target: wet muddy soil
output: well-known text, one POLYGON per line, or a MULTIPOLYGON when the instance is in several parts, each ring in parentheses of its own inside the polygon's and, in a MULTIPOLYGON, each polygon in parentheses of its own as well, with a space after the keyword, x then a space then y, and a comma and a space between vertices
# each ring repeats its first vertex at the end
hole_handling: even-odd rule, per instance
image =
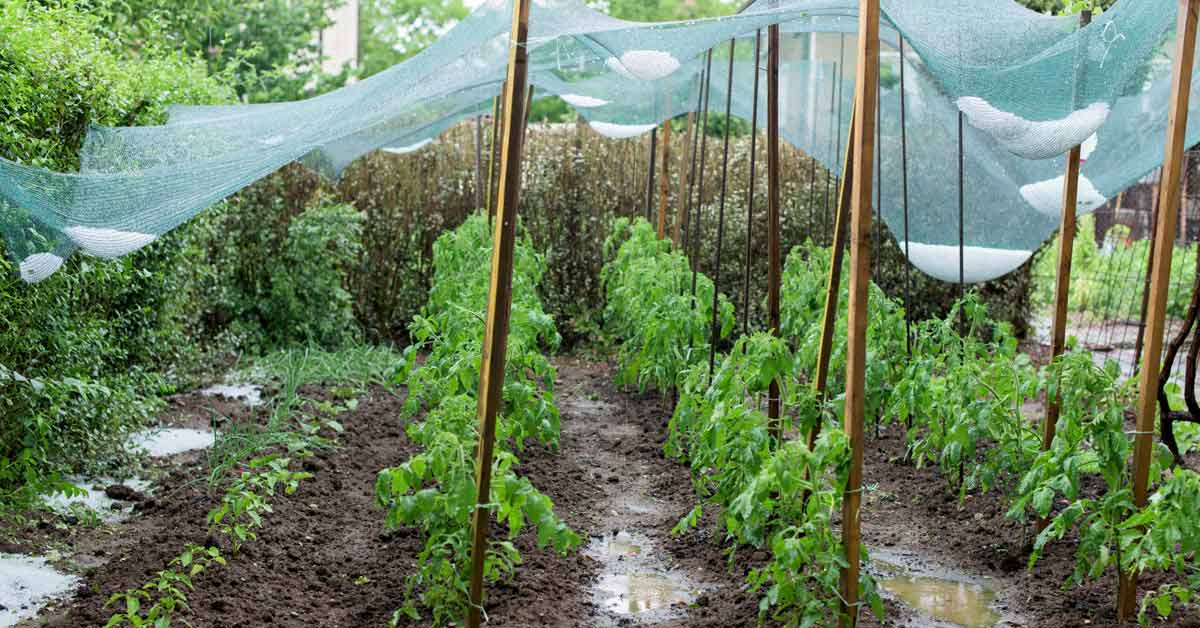
MULTIPOLYGON (((538 549, 531 531, 515 540, 524 557, 513 581, 489 587, 487 610, 492 626, 653 626, 716 628, 757 625, 757 597, 744 589, 746 571, 765 562, 767 554, 742 547, 731 558, 717 531, 714 512, 708 508, 698 528, 681 537, 669 531, 696 504, 688 469, 662 455, 670 412, 658 396, 617 389, 609 364, 560 356, 556 399, 562 412, 561 450, 530 446, 521 455, 521 472, 554 501, 558 512, 585 540, 581 551, 565 558, 538 549)), ((414 530, 383 531, 383 513, 372 502, 377 470, 405 460, 416 450, 404 435, 397 394, 374 387, 361 400, 356 410, 337 416, 346 429, 339 448, 322 452, 306 466, 316 474, 294 496, 278 499, 263 531, 228 566, 198 577, 187 620, 195 627, 280 626, 364 627, 387 626, 421 546, 414 530)), ((887 622, 864 617, 863 626, 948 626, 900 605, 905 600, 919 606, 921 596, 949 596, 944 608, 972 604, 980 624, 1058 627, 1112 625, 1113 582, 1067 591, 1059 589, 1074 564, 1073 545, 1068 541, 1051 548, 1034 573, 1024 571, 1024 549, 1031 535, 1005 520, 1000 502, 992 496, 971 496, 960 506, 936 469, 916 469, 902 462, 903 444, 900 433, 884 430, 879 440, 867 439, 864 535, 869 548, 893 565, 876 565, 877 575, 892 582, 887 622)), ((76 598, 36 620, 43 626, 101 626, 112 611, 102 608, 109 594, 143 584, 187 544, 208 541, 204 515, 217 503, 201 479, 208 473, 206 457, 192 453, 177 461, 129 521, 108 531, 64 530, 49 526, 19 541, 13 551, 57 549, 82 580, 76 598)), ((189 427, 208 424, 215 415, 242 421, 261 420, 265 408, 250 409, 238 401, 187 394, 164 413, 163 425, 189 427)), ((1187 616, 1167 625, 1197 627, 1200 621, 1187 616)), ((304 391, 320 398, 320 388, 304 391)))

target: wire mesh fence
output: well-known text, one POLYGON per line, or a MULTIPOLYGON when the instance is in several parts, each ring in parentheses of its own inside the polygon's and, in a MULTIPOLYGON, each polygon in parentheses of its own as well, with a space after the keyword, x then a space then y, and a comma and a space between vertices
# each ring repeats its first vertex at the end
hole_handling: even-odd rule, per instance
MULTIPOLYGON (((1097 362, 1117 360, 1123 374, 1132 377, 1138 371, 1144 340, 1149 258, 1152 253, 1152 238, 1157 209, 1156 202, 1161 172, 1155 171, 1090 215, 1081 219, 1075 245, 1069 303, 1068 336, 1093 353, 1097 362)), ((1200 236, 1200 150, 1187 152, 1182 199, 1168 292, 1168 316, 1164 342, 1168 342, 1179 333, 1191 299, 1197 271, 1197 246, 1200 236)), ((1034 266, 1034 314, 1031 321, 1032 340, 1049 347, 1052 322, 1051 302, 1055 280, 1055 264, 1058 254, 1058 241, 1056 237, 1042 249, 1034 266)))

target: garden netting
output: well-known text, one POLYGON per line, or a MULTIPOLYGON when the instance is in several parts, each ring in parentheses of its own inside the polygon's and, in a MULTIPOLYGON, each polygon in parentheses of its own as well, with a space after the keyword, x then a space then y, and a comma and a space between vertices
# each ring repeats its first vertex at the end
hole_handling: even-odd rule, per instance
MULTIPOLYGON (((879 184, 880 212, 893 234, 902 237, 908 207, 908 250, 913 265, 939 279, 958 282, 960 242, 966 283, 991 279, 1019 267, 1053 232, 1059 223, 1066 150, 1084 144, 1079 212, 1091 211, 1162 164, 1176 9, 1173 0, 1121 0, 1083 28, 1074 16, 1044 16, 1006 0, 883 0, 879 184), (960 222, 958 162, 960 111, 963 119, 963 208, 960 222), (903 44, 906 159, 901 148, 901 40, 903 44), (906 166, 907 196, 901 181, 906 166)), ((75 250, 102 258, 117 258, 143 247, 211 205, 295 160, 334 179, 353 160, 374 149, 415 150, 455 123, 488 111, 506 73, 512 2, 487 1, 422 53, 385 71, 342 89, 299 102, 170 108, 167 124, 148 127, 91 127, 82 149, 80 172, 60 174, 0 159, 0 222, 9 252, 27 283, 49 278, 75 250)), ((744 118, 751 116, 753 73, 766 65, 753 57, 755 32, 772 24, 781 24, 781 132, 785 140, 839 173, 854 91, 856 0, 760 0, 735 16, 655 24, 618 21, 573 0, 534 0, 529 33, 530 80, 540 95, 560 95, 600 133, 612 137, 637 137, 668 118, 695 110, 706 51, 713 49, 711 107, 719 112, 725 102, 730 40, 735 40, 732 112, 744 118)), ((1193 124, 1188 131, 1189 146, 1199 139, 1193 124)), ((765 117, 765 89, 758 110, 765 117)))

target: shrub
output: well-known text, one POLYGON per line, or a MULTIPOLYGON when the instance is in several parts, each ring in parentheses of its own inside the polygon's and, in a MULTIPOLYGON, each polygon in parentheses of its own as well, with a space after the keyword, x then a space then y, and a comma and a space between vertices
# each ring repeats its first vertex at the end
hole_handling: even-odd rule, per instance
MULTIPOLYGON (((0 257, 0 502, 20 504, 60 473, 83 463, 100 464, 121 450, 113 446, 129 428, 140 423, 156 403, 153 397, 168 388, 168 380, 146 374, 152 370, 169 372, 195 357, 185 340, 193 251, 181 245, 187 234, 173 234, 126 259, 110 262, 75 256, 53 278, 34 286, 22 285, 6 255, 0 257)), ((232 97, 221 80, 209 77, 203 64, 168 49, 148 44, 134 56, 125 55, 119 39, 101 29, 99 16, 79 10, 70 2, 37 3, 25 0, 0 0, 0 110, 5 114, 0 127, 0 157, 46 168, 69 170, 77 167, 79 150, 89 124, 128 125, 161 123, 168 103, 220 103, 232 97)))

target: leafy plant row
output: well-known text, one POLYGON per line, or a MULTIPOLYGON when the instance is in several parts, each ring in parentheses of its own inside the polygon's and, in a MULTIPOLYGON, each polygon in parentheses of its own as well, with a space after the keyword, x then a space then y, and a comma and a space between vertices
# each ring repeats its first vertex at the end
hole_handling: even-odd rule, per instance
MULTIPOLYGON (((257 533, 265 524, 265 516, 273 512, 272 500, 279 494, 293 495, 302 481, 312 478, 313 473, 293 470, 294 463, 312 456, 315 450, 336 446, 336 440, 320 435, 323 427, 339 434, 344 428, 334 419, 320 420, 301 420, 297 430, 280 434, 278 446, 289 453, 268 453, 246 461, 244 470, 226 487, 219 504, 207 514, 210 538, 224 539, 231 555, 236 555, 245 543, 257 539, 257 533)), ((194 579, 205 572, 227 564, 227 556, 216 543, 206 546, 190 544, 162 570, 142 586, 111 595, 104 606, 120 608, 105 622, 105 628, 130 627, 168 628, 175 624, 178 614, 190 612, 188 602, 194 579)), ((317 408, 331 415, 341 410, 326 402, 314 402, 317 408)))
MULTIPOLYGON (((404 415, 413 419, 424 409, 424 418, 408 423, 406 435, 423 449, 403 464, 380 471, 376 488, 377 502, 387 510, 387 527, 416 526, 424 538, 424 547, 418 558, 418 571, 407 579, 403 605, 393 616, 393 626, 403 618, 421 619, 420 607, 430 610, 434 626, 461 621, 469 607, 470 516, 476 507, 474 459, 478 438, 476 414, 484 311, 488 290, 492 239, 487 218, 475 215, 454 231, 442 235, 434 245, 434 275, 427 305, 409 327, 415 342, 405 351, 405 363, 394 378, 408 386, 404 415)), ((552 501, 514 470, 528 438, 557 448, 559 436, 559 413, 553 397, 555 370, 540 348, 555 348, 560 340, 552 318, 543 310, 536 288, 547 267, 525 236, 518 241, 514 256, 511 321, 501 415, 498 419, 489 508, 508 529, 508 539, 491 539, 485 563, 485 580, 491 583, 511 576, 522 557, 511 540, 529 525, 536 530, 538 544, 564 554, 578 546, 581 539, 554 514, 552 501)))
MULTIPOLYGON (((840 416, 845 363, 846 320, 843 313, 836 323, 827 394, 820 398, 813 386, 830 258, 829 250, 809 243, 790 252, 782 275, 781 337, 760 333, 738 339, 710 379, 706 369, 692 369, 685 380, 672 420, 668 453, 690 463, 698 497, 721 508, 718 524, 734 547, 745 545, 771 549, 771 561, 747 575, 751 590, 761 592, 760 616, 792 625, 823 625, 835 623, 841 612, 840 573, 844 563, 844 548, 836 526, 846 489, 850 451, 843 430, 832 427, 834 416, 840 416), (784 413, 776 426, 764 411, 771 382, 778 383, 784 413), (810 449, 806 436, 818 426, 823 428, 810 449)), ((869 323, 867 412, 877 412, 886 402, 890 379, 898 365, 890 358, 904 347, 903 311, 872 285, 872 305, 879 310, 869 323)), ((884 610, 874 579, 864 570, 859 577, 860 598, 881 618, 884 610)), ((844 289, 839 311, 846 312, 844 289)))
MULTIPOLYGON (((610 330, 621 339, 619 379, 653 384, 664 391, 677 386, 679 397, 671 423, 666 454, 689 463, 700 504, 679 522, 677 533, 697 525, 707 503, 719 507, 718 525, 725 533, 731 557, 739 546, 770 549, 770 561, 747 574, 749 589, 760 594, 760 615, 796 626, 833 622, 840 612, 839 578, 845 555, 834 525, 845 489, 849 458, 848 442, 840 430, 825 430, 811 450, 802 438, 776 439, 770 421, 762 409, 771 381, 779 383, 784 405, 793 410, 778 428, 784 435, 815 426, 825 409, 806 382, 808 357, 803 351, 792 352, 787 341, 764 333, 738 338, 710 376, 706 357, 712 285, 703 275, 698 278, 700 302, 692 306, 687 259, 656 238, 648 223, 640 220, 629 225, 618 222, 613 236, 625 239, 605 272, 610 330)), ((807 266, 829 262, 818 247, 805 247, 790 255, 786 272, 785 329, 803 330, 800 344, 816 343, 823 300, 807 266)), ((864 572, 860 582, 862 597, 881 616, 883 607, 873 579, 864 572)), ((721 319, 732 322, 732 308, 722 299, 721 319)))
MULTIPOLYGON (((689 367, 708 359, 711 334, 711 307, 715 284, 705 275, 693 272, 686 257, 682 253, 672 250, 670 242, 658 239, 654 228, 644 219, 617 218, 605 243, 605 257, 613 259, 603 267, 601 275, 607 299, 605 314, 606 329, 620 341, 618 383, 637 386, 641 391, 653 386, 665 395, 680 384, 681 375, 689 367)), ((726 339, 734 326, 733 305, 721 294, 718 307, 719 338, 726 339)))
POLYGON ((1158 443, 1151 463, 1149 504, 1144 509, 1135 507, 1129 473, 1134 433, 1126 411, 1135 401, 1134 380, 1122 380, 1116 362, 1098 366, 1089 351, 1072 350, 1040 370, 1021 352, 1009 326, 991 321, 982 305, 969 295, 945 319, 924 321, 917 327, 911 356, 895 388, 888 416, 909 422, 907 446, 916 464, 935 463, 962 497, 969 492, 998 491, 1008 518, 1026 524, 1032 517, 1048 518, 1049 525, 1036 537, 1028 564, 1032 570, 1050 542, 1076 537, 1076 565, 1065 586, 1085 586, 1115 571, 1170 572, 1176 580, 1144 595, 1139 618, 1143 623, 1172 614, 1179 604, 1189 604, 1200 591, 1200 523, 1194 516, 1200 495, 1200 476, 1191 470, 1172 468, 1170 451, 1158 443), (1031 417, 1022 410, 1043 396, 1060 395, 1060 412, 1051 449, 1041 452, 1041 413, 1031 417), (1085 490, 1087 478, 1102 479, 1103 491, 1085 490))
MULTIPOLYGON (((918 465, 936 464, 957 493, 998 491, 1012 519, 1027 523, 1032 516, 1052 518, 1049 526, 1036 540, 1029 564, 1033 569, 1047 543, 1077 535, 1077 565, 1066 586, 1081 586, 1116 569, 1173 572, 1177 578, 1142 598, 1142 621, 1193 601, 1200 590, 1196 553, 1200 546, 1200 523, 1189 515, 1200 502, 1200 475, 1169 467, 1170 457, 1160 450, 1153 463, 1150 505, 1140 510, 1133 505, 1127 467, 1132 445, 1124 415, 1132 400, 1131 385, 1120 381, 1115 365, 1097 366, 1088 352, 1073 351, 1040 370, 1020 351, 1010 325, 994 322, 974 295, 967 295, 947 316, 917 323, 909 356, 902 308, 873 285, 868 333, 867 407, 869 420, 904 423, 909 457, 918 465), (1062 391, 1062 408, 1052 449, 1041 453, 1041 417, 1022 413, 1029 403, 1062 391), (1097 497, 1082 489, 1088 476, 1102 479, 1107 490, 1097 497)), ((804 245, 789 255, 783 278, 782 339, 763 334, 738 339, 710 378, 707 366, 692 358, 673 381, 679 382, 679 401, 672 419, 668 453, 690 463, 698 496, 720 507, 719 524, 732 544, 771 548, 772 561, 749 575, 752 589, 763 592, 761 614, 798 626, 829 622, 836 616, 842 549, 831 528, 845 487, 846 444, 838 424, 844 387, 847 291, 842 286, 826 400, 817 399, 812 386, 830 258, 829 249, 804 245), (825 426, 811 451, 796 437, 777 442, 762 407, 771 380, 779 382, 785 415, 779 429, 786 435, 807 434, 815 425, 825 426)), ((641 328, 656 329, 667 300, 650 291, 642 301, 622 293, 608 304, 616 333, 637 333, 634 316, 645 316, 641 328)), ((655 271, 668 265, 643 261, 666 255, 668 246, 630 237, 612 264, 636 269, 647 286, 664 281, 655 271)), ((626 336, 620 354, 623 378, 634 364, 681 363, 679 355, 668 358, 625 349, 632 344, 626 336)), ((877 603, 873 583, 866 577, 860 584, 864 599, 877 603)), ((698 506, 679 526, 695 525, 703 510, 698 506)), ((661 344, 687 346, 685 334, 661 344)))

